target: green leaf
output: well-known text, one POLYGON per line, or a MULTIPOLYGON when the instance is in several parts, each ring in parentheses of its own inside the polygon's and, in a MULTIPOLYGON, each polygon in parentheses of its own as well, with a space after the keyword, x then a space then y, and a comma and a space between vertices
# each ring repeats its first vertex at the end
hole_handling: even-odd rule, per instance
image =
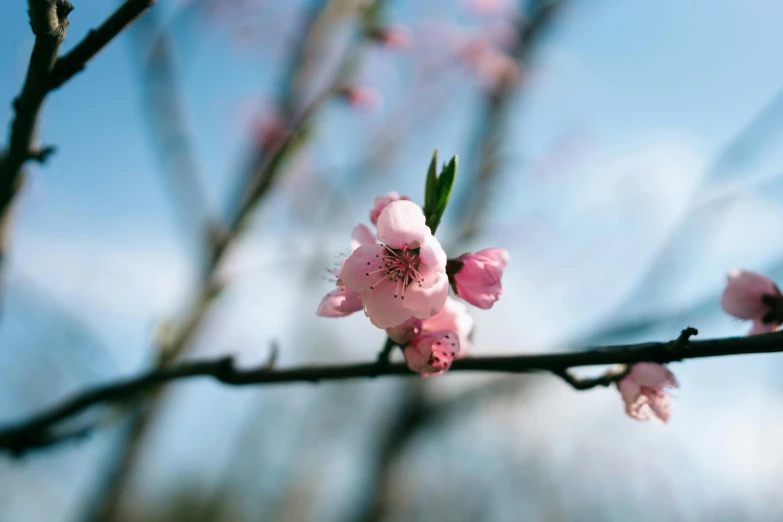
MULTIPOLYGON (((447 206, 452 190, 456 175, 458 158, 455 155, 448 164, 444 165, 440 174, 437 178, 435 184, 434 199, 425 213, 427 220, 426 222, 434 235, 447 206)), ((428 175, 428 188, 431 179, 428 175)))
POLYGON ((429 168, 426 181, 425 194, 424 214, 427 216, 434 211, 434 207, 437 195, 437 168, 438 150, 435 148, 429 168))

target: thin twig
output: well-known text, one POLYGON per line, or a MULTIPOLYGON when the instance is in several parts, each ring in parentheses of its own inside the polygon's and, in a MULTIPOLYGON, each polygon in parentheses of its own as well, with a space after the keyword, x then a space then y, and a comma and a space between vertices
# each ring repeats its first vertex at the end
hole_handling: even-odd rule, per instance
POLYGON ((157 0, 127 0, 97 28, 91 29, 85 37, 67 53, 58 59, 49 78, 48 89, 53 90, 59 87, 85 68, 87 63, 96 55, 112 40, 144 12, 155 4, 157 0))
MULTIPOLYGON (((500 81, 487 95, 484 101, 485 105, 481 120, 477 126, 479 132, 476 142, 477 165, 473 171, 472 179, 464 185, 468 188, 458 205, 460 212, 458 232, 460 242, 468 241, 473 238, 480 228, 482 216, 486 215, 486 210, 492 195, 492 188, 501 172, 500 151, 507 134, 506 129, 507 115, 511 113, 509 106, 517 86, 517 82, 500 81)), ((510 53, 519 65, 524 67, 542 34, 549 28, 557 12, 562 6, 563 0, 539 0, 534 2, 530 16, 520 16, 517 23, 518 41, 510 53)))
POLYGON ((12 123, 8 147, 0 157, 0 263, 4 257, 11 203, 23 181, 23 165, 30 160, 43 161, 55 150, 51 147, 35 148, 35 131, 39 114, 47 94, 53 89, 60 86, 85 67, 86 63, 93 57, 146 9, 153 4, 155 0, 128 0, 119 8, 98 28, 92 31, 67 54, 58 59, 59 50, 65 38, 69 22, 67 18, 73 7, 67 0, 28 0, 30 21, 35 37, 35 41, 22 91, 13 104, 15 115, 12 123))
MULTIPOLYGON (((133 378, 91 388, 30 419, 0 428, 0 448, 18 454, 32 448, 52 444, 51 427, 97 404, 128 400, 170 381, 206 375, 224 384, 236 386, 262 384, 327 381, 397 375, 416 375, 401 363, 381 364, 370 362, 339 365, 317 365, 278 369, 271 368, 268 362, 258 368, 238 369, 230 356, 220 358, 184 362, 148 372, 133 378)), ((575 367, 619 364, 630 365, 641 362, 654 362, 662 364, 689 359, 734 355, 783 352, 783 332, 747 337, 738 337, 690 342, 689 337, 697 332, 690 326, 674 341, 598 347, 588 351, 554 354, 514 355, 471 357, 455 361, 450 372, 480 372, 525 373, 544 371, 552 372, 562 377, 564 370, 575 367)), ((592 386, 576 386, 579 390, 605 384, 603 380, 597 378, 592 386)))

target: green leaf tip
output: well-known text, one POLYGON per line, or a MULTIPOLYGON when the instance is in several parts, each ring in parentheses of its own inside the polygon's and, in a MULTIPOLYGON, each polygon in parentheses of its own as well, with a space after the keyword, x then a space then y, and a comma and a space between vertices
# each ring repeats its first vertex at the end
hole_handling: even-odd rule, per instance
POLYGON ((428 226, 434 234, 440 222, 449 200, 454 183, 457 169, 458 159, 456 155, 447 163, 443 164, 440 174, 436 176, 436 170, 438 155, 437 148, 433 155, 428 171, 425 192, 425 204, 424 211, 426 218, 426 222, 428 226))

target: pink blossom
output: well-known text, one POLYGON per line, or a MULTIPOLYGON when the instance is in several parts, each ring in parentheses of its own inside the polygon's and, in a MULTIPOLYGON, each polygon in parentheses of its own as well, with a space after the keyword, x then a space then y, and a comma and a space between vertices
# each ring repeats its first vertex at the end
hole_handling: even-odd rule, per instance
POLYGON ((446 255, 438 241, 427 227, 422 209, 412 201, 398 200, 388 204, 381 213, 377 222, 378 237, 381 244, 363 245, 356 249, 347 260, 340 274, 340 278, 348 289, 361 293, 365 313, 376 327, 385 329, 399 325, 412 317, 427 319, 438 313, 444 306, 448 293, 448 278, 446 274, 446 255))
POLYGON ((726 287, 721 298, 721 305, 728 314, 743 320, 753 320, 753 325, 749 335, 772 332, 776 330, 781 323, 779 310, 783 304, 783 296, 775 283, 769 277, 753 272, 739 269, 729 273, 726 287))
POLYGON ((451 282, 457 295, 469 303, 483 309, 489 309, 502 296, 502 274, 509 261, 509 256, 506 250, 497 248, 483 250, 475 254, 465 254, 454 260, 449 260, 448 272, 451 282))
POLYGON ((472 347, 470 337, 474 324, 474 319, 468 312, 467 306, 463 303, 451 297, 448 297, 444 306, 440 312, 423 322, 423 331, 428 332, 442 330, 449 330, 453 331, 457 334, 461 348, 459 353, 460 357, 467 355, 472 347))
POLYGON ((374 39, 391 49, 395 49, 400 50, 409 48, 412 40, 412 34, 409 28, 403 25, 394 25, 378 29, 371 34, 374 39))
POLYGON ((408 343, 415 339, 422 331, 423 325, 421 320, 412 316, 410 319, 397 326, 386 329, 386 333, 393 341, 399 345, 403 345, 408 343))
POLYGON ((343 88, 337 93, 340 95, 353 107, 360 109, 368 109, 373 108, 379 105, 381 101, 381 94, 375 89, 368 87, 356 85, 352 85, 343 88))
POLYGON ((458 55, 461 61, 472 70, 487 89, 493 90, 500 87, 512 85, 520 75, 520 69, 518 63, 511 57, 493 45, 487 37, 479 36, 467 40, 458 51, 458 55))
POLYGON ((370 212, 370 219, 373 225, 377 225, 378 218, 383 210, 387 205, 393 201, 402 200, 409 200, 409 198, 405 196, 400 196, 399 193, 392 191, 383 196, 375 198, 374 207, 370 212))
MULTIPOLYGON (((357 311, 362 310, 363 306, 360 294, 349 289, 345 286, 340 278, 340 274, 346 262, 347 258, 341 260, 339 269, 331 271, 336 278, 335 284, 337 288, 329 292, 322 300, 317 311, 317 315, 325 317, 340 317, 352 314, 357 311)), ((352 250, 354 251, 362 245, 370 245, 375 244, 375 237, 371 230, 365 225, 359 224, 352 230, 352 250)))
POLYGON ((473 10, 482 15, 487 15, 502 14, 507 12, 514 6, 507 0, 469 0, 468 7, 473 10))
POLYGON ((264 150, 269 151, 275 149, 286 140, 289 136, 284 120, 279 112, 276 112, 263 117, 255 124, 254 133, 258 146, 264 150))
POLYGON ((640 420, 656 419, 665 422, 669 419, 670 395, 663 390, 668 387, 678 387, 675 377, 665 366, 654 363, 636 363, 631 370, 617 385, 625 404, 627 413, 630 417, 640 420))
POLYGON ((447 330, 442 330, 427 333, 416 338, 404 350, 405 359, 409 368, 425 377, 440 375, 449 369, 454 359, 459 354, 460 348, 459 340, 455 332, 447 330))

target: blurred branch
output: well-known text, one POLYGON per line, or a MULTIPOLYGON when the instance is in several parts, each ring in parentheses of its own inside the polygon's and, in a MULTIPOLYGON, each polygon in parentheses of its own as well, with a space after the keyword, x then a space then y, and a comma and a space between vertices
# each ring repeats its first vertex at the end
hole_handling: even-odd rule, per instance
MULTIPOLYGON (((342 79, 345 64, 350 63, 357 50, 353 45, 347 52, 332 82, 308 105, 300 108, 291 91, 284 90, 282 94, 286 129, 280 140, 270 145, 254 141, 250 152, 246 174, 243 178, 237 207, 227 226, 209 228, 209 254, 203 269, 200 285, 180 322, 171 324, 158 348, 155 372, 171 364, 191 346, 211 308, 224 286, 224 282, 219 279, 219 271, 228 251, 240 236, 247 218, 271 190, 282 168, 284 161, 301 142, 316 113, 331 96, 342 79)), ((121 494, 146 437, 146 433, 162 401, 161 392, 155 392, 152 396, 148 407, 136 415, 121 446, 120 453, 85 520, 96 522, 110 522, 116 516, 121 494)), ((305 18, 301 37, 292 53, 288 75, 297 76, 306 64, 306 47, 312 45, 313 28, 329 4, 329 0, 319 0, 311 6, 305 18)), ((162 45, 165 40, 157 37, 155 45, 162 45)), ((284 85, 291 85, 294 80, 284 80, 284 85)))
MULTIPOLYGON (((78 414, 94 405, 128 400, 168 382, 198 376, 208 376, 222 383, 235 386, 262 384, 303 382, 316 383, 326 381, 397 375, 415 375, 404 363, 381 364, 373 362, 338 365, 311 365, 277 370, 270 361, 256 368, 242 369, 237 368, 232 357, 189 361, 154 370, 134 378, 91 388, 32 418, 0 429, 0 448, 17 455, 34 448, 51 445, 57 441, 51 431, 55 425, 78 414)), ((464 358, 454 361, 449 372, 474 372, 527 373, 545 371, 554 373, 579 390, 608 385, 622 377, 622 372, 611 372, 599 378, 579 380, 567 374, 566 370, 576 367, 619 364, 630 365, 642 362, 654 362, 662 364, 696 358, 783 352, 783 332, 751 336, 694 341, 688 339, 698 331, 689 326, 673 341, 594 347, 588 351, 552 354, 489 356, 464 358)))
MULTIPOLYGON (((515 81, 499 81, 495 87, 488 93, 477 140, 477 165, 471 180, 464 185, 467 189, 459 206, 460 212, 458 231, 458 241, 463 242, 473 238, 480 226, 480 219, 485 215, 494 183, 500 173, 498 156, 505 134, 506 115, 510 113, 508 106, 517 85, 515 81)), ((547 30, 562 4, 562 0, 534 0, 530 16, 518 16, 518 38, 511 54, 519 65, 527 62, 542 33, 547 30)))
MULTIPOLYGON (((460 213, 456 227, 456 243, 468 242, 477 232, 491 196, 492 188, 500 173, 498 158, 500 148, 505 138, 505 116, 509 111, 509 106, 518 82, 502 79, 487 93, 474 149, 478 158, 476 166, 458 205, 460 213)), ((373 477, 368 501, 355 517, 356 522, 381 520, 387 506, 385 491, 390 478, 390 467, 397 455, 414 435, 433 418, 454 409, 459 403, 449 401, 445 403, 424 405, 428 403, 423 385, 406 390, 403 403, 393 421, 392 436, 379 446, 378 463, 373 477)), ((524 64, 532 53, 540 36, 548 27, 561 4, 560 0, 543 1, 535 0, 530 8, 531 16, 523 16, 521 5, 516 24, 518 39, 510 52, 517 64, 524 64)), ((498 387, 491 383, 465 393, 477 401, 498 387)), ((519 381, 514 379, 509 383, 501 383, 502 388, 517 390, 519 381)))
POLYGON ((92 31, 67 54, 58 59, 59 50, 65 38, 69 22, 66 18, 74 7, 66 0, 28 0, 30 24, 35 35, 35 41, 22 91, 13 104, 15 116, 11 126, 9 144, 0 157, 0 263, 4 258, 11 204, 15 195, 23 182, 23 164, 29 160, 43 161, 53 151, 52 147, 37 149, 34 143, 37 120, 45 98, 50 91, 60 86, 85 67, 86 63, 144 11, 153 4, 155 0, 128 0, 100 26, 92 31))
POLYGON ((162 169, 165 185, 174 204, 175 216, 187 238, 192 240, 194 232, 198 239, 207 238, 199 247, 202 252, 209 245, 210 227, 215 225, 209 220, 207 200, 200 176, 200 166, 196 158, 192 137, 187 123, 185 102, 178 81, 174 54, 168 33, 160 29, 161 23, 157 13, 149 13, 131 32, 135 52, 138 57, 144 111, 150 135, 150 143, 156 151, 162 169))
POLYGON ((59 87, 85 68, 88 61, 92 58, 123 30, 146 10, 154 5, 157 0, 127 0, 107 19, 99 27, 90 30, 84 39, 57 60, 50 76, 48 89, 53 90, 59 87))

